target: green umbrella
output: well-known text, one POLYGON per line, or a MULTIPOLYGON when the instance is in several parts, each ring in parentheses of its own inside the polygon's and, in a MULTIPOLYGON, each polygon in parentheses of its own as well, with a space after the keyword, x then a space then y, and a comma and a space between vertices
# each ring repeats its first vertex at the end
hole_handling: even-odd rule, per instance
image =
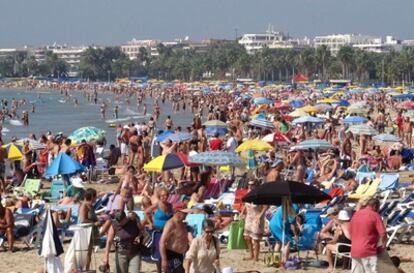
POLYGON ((86 140, 88 142, 94 142, 98 140, 103 138, 105 134, 105 131, 101 129, 94 127, 83 127, 76 130, 70 134, 68 138, 71 139, 74 144, 80 144, 82 140, 86 140))

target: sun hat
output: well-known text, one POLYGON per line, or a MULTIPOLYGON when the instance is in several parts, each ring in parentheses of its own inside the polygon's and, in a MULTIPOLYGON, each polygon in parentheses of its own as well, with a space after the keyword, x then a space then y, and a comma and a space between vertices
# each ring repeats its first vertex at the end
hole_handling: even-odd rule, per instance
POLYGON ((338 220, 345 221, 349 221, 351 218, 349 211, 348 211, 344 209, 340 211, 339 210, 338 219, 338 220))
POLYGON ((338 214, 338 209, 336 207, 332 207, 327 210, 327 215, 334 215, 338 214))
POLYGON ((70 179, 70 180, 72 184, 75 188, 84 188, 83 180, 79 177, 74 177, 70 179))

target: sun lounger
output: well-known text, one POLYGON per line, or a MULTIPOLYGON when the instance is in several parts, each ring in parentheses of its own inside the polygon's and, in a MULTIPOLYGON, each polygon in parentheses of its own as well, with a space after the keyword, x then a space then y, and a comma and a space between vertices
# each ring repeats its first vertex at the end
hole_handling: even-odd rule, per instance
POLYGON ((368 179, 372 180, 376 178, 376 173, 374 172, 357 172, 355 179, 360 185, 362 183, 364 179, 368 179))
POLYGON ((398 173, 385 173, 381 175, 381 181, 379 187, 379 189, 380 191, 393 190, 397 189, 399 184, 399 177, 400 177, 398 173))
POLYGON ((26 194, 27 193, 31 194, 33 196, 37 195, 39 193, 41 186, 41 179, 25 179, 22 186, 20 187, 14 188, 14 194, 16 195, 20 193, 26 194))
POLYGON ((348 196, 348 200, 358 200, 366 196, 374 196, 378 191, 381 180, 380 178, 376 178, 378 179, 374 179, 370 184, 369 182, 368 186, 364 192, 363 189, 361 189, 362 193, 357 192, 348 196))

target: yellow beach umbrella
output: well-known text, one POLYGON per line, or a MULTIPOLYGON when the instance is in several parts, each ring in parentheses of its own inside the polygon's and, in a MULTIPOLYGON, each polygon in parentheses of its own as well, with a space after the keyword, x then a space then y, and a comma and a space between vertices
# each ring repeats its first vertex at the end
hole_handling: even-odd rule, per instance
POLYGON ((297 118, 296 117, 310 116, 309 115, 309 114, 305 112, 300 109, 296 109, 296 110, 288 114, 289 116, 297 118))
POLYGON ((320 99, 319 103, 326 103, 330 104, 332 103, 336 103, 339 101, 331 98, 326 98, 321 100, 320 99))
POLYGON ((257 139, 253 139, 255 140, 248 140, 244 142, 239 146, 238 145, 237 149, 234 151, 239 152, 251 150, 254 151, 265 151, 273 149, 273 147, 265 141, 257 139))
POLYGON ((315 107, 310 105, 307 105, 301 108, 298 109, 300 110, 307 113, 315 113, 320 111, 315 107))

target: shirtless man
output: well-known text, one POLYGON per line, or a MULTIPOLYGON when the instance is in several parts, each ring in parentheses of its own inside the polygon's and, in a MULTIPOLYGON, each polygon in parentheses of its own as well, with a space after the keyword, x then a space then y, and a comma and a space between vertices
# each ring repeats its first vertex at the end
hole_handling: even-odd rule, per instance
POLYGON ((283 170, 284 166, 284 164, 282 160, 278 159, 271 165, 271 169, 269 171, 266 176, 266 182, 274 182, 278 181, 281 177, 281 171, 283 170))
MULTIPOLYGON (((12 211, 10 209, 3 207, 2 203, 0 201, 0 235, 5 235, 7 236, 8 244, 8 249, 11 253, 12 252, 14 251, 13 247, 14 243, 14 236, 13 232, 14 224, 14 219, 12 211)), ((1 196, 0 199, 1 201, 1 196)))
POLYGON ((189 246, 188 234, 186 224, 183 222, 190 209, 184 209, 175 213, 173 217, 167 222, 165 226, 160 240, 160 244, 161 264, 162 272, 171 273, 184 273, 183 263, 184 257, 185 252, 188 250, 189 246))
POLYGON ((403 124, 404 140, 402 141, 405 141, 407 146, 410 148, 411 148, 412 144, 412 125, 409 117, 405 117, 405 119, 403 124))

